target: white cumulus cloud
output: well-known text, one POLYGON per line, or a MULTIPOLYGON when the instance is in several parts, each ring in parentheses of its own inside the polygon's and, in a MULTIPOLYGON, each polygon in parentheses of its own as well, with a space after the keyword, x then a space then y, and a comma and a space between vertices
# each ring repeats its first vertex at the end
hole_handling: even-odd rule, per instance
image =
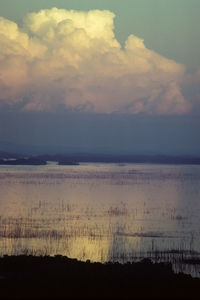
POLYGON ((133 35, 129 36, 123 48, 114 36, 114 14, 109 11, 93 10, 86 12, 53 8, 49 10, 42 10, 37 13, 31 13, 25 16, 20 28, 16 23, 0 17, 0 100, 11 107, 21 102, 21 109, 26 110, 57 111, 59 108, 104 113, 115 113, 119 112, 136 114, 142 112, 154 114, 184 114, 190 109, 190 105, 181 93, 181 86, 185 73, 184 66, 166 58, 151 50, 147 49, 142 39, 133 35))

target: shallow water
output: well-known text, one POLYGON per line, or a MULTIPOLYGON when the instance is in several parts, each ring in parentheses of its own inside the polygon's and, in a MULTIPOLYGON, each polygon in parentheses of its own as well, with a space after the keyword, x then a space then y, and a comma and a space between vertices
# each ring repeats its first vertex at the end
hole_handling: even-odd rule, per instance
POLYGON ((59 166, 54 163, 50 163, 46 166, 0 166, 0 255, 11 254, 53 255, 60 254, 79 259, 104 262, 109 261, 115 261, 126 262, 148 257, 155 261, 172 261, 175 271, 183 271, 199 277, 199 265, 181 263, 183 259, 193 258, 200 259, 200 166, 178 165, 128 164, 123 165, 111 164, 82 164, 78 166, 59 166))

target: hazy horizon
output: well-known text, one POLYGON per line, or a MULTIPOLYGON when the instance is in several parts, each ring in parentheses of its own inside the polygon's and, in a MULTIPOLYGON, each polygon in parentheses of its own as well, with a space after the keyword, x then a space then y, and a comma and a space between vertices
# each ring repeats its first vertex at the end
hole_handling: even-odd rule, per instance
POLYGON ((18 150, 22 152, 25 150, 42 153, 47 153, 82 152, 86 152, 122 154, 153 154, 186 155, 198 155, 200 151, 199 127, 200 123, 198 116, 194 116, 190 117, 186 116, 156 116, 134 115, 116 115, 72 113, 35 113, 5 113, 0 115, 0 142, 8 142, 19 146, 18 150))

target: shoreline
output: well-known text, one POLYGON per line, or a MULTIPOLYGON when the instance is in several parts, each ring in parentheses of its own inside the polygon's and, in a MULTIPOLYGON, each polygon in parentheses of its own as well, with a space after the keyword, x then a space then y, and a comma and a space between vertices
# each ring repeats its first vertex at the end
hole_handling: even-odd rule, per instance
POLYGON ((129 163, 138 164, 150 164, 183 165, 200 165, 200 156, 188 155, 176 155, 154 154, 126 154, 92 153, 79 153, 47 154, 39 154, 35 155, 31 154, 18 154, 4 153, 0 150, 0 165, 46 165, 48 161, 56 162, 60 165, 78 165, 81 163, 109 163, 124 164, 129 163))
POLYGON ((118 263, 108 263, 104 264, 100 263, 83 262, 63 256, 59 255, 53 257, 47 256, 27 256, 23 255, 17 256, 8 256, 0 257, 0 299, 199 299, 200 291, 200 279, 181 273, 175 274, 170 263, 154 263, 148 259, 144 259, 138 262, 122 264, 118 263))

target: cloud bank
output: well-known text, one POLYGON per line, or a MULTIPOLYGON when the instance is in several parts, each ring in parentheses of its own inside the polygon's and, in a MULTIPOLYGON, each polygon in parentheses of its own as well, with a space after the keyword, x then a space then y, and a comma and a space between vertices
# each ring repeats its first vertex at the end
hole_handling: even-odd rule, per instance
POLYGON ((116 39, 114 32, 114 14, 109 11, 92 10, 87 12, 53 8, 49 10, 42 10, 37 13, 31 13, 25 16, 21 26, 5 18, 0 17, 0 94, 1 104, 13 109, 17 107, 22 110, 47 111, 70 110, 103 113, 130 113, 135 114, 143 112, 150 114, 183 114, 189 111, 191 107, 190 103, 185 99, 181 91, 181 87, 185 74, 185 67, 156 53, 146 47, 143 40, 133 35, 129 36, 123 48, 116 39))

